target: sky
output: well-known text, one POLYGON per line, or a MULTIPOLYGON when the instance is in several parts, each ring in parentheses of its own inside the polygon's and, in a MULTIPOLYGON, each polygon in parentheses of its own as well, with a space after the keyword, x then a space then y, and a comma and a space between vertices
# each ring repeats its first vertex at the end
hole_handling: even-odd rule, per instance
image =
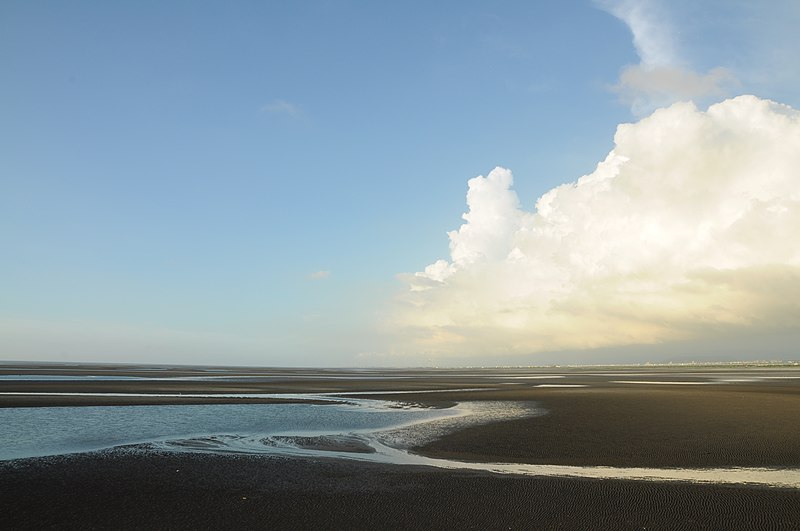
POLYGON ((340 0, 292 2, 35 2, 9 0, 0 4, 0 349, 0 359, 282 366, 517 365, 799 358, 800 328, 800 82, 798 69, 800 4, 792 0, 675 0, 365 2, 340 0))

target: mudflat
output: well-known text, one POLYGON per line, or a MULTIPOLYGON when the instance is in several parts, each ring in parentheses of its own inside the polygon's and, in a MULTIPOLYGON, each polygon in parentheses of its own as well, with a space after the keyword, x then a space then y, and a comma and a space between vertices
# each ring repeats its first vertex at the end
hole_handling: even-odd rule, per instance
MULTIPOLYGON (((470 393, 471 399, 534 401, 546 411, 539 416, 467 428, 445 436, 415 451, 426 455, 460 460, 516 462, 544 464, 617 466, 626 467, 800 467, 800 392, 795 388, 752 385, 747 387, 727 386, 680 387, 676 386, 639 386, 631 388, 531 389, 470 393)), ((454 393, 442 396, 462 402, 468 398, 454 393)))
POLYGON ((0 496, 3 501, 0 524, 5 529, 531 529, 796 529, 800 520, 800 496, 792 490, 686 484, 523 477, 329 460, 308 460, 267 457, 145 453, 120 451, 0 463, 0 496))
MULTIPOLYGON (((800 490, 765 487, 519 476, 336 460, 155 452, 136 448, 0 462, 0 526, 7 528, 231 528, 240 527, 315 528, 510 528, 617 529, 660 528, 693 529, 800 528, 800 490)), ((536 416, 463 428, 415 449, 425 455, 456 460, 629 467, 740 467, 800 468, 800 369, 793 367, 679 367, 409 370, 362 371, 240 368, 143 368, 132 366, 0 366, 0 403, 3 407, 165 403, 224 403, 229 401, 314 400, 294 393, 327 393, 422 403, 442 408, 463 401, 484 400, 530 403, 540 414, 536 416)))

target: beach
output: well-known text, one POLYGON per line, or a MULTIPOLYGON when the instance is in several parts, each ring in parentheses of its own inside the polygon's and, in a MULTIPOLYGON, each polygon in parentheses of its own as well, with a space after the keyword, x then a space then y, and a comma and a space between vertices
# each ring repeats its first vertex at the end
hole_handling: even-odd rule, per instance
POLYGON ((196 454, 109 452, 91 455, 32 460, 10 466, 1 464, 0 494, 5 503, 0 522, 4 529, 138 529, 212 529, 229 528, 332 529, 459 529, 702 529, 794 529, 800 521, 800 496, 795 490, 623 481, 515 477, 329 460, 311 460, 196 454))
MULTIPOLYGON (((631 467, 773 467, 796 466, 800 463, 800 394, 788 388, 718 386, 701 388, 641 386, 636 388, 542 389, 471 393, 472 398, 535 401, 548 411, 546 415, 469 428, 453 433, 416 450, 425 455, 466 460, 537 463, 545 464, 622 466, 631 467)), ((454 393, 444 395, 460 402, 468 398, 454 393)))
MULTIPOLYGON (((800 527, 800 489, 756 485, 528 476, 320 457, 306 458, 263 455, 169 452, 140 445, 89 453, 0 461, 0 495, 4 503, 0 525, 12 529, 57 528, 282 528, 665 529, 794 529, 800 527)), ((202 399, 216 403, 239 400, 224 394, 315 392, 388 399, 443 408, 455 403, 490 401, 533 404, 540 413, 523 418, 469 426, 443 435, 412 450, 425 456, 460 461, 585 466, 686 468, 745 467, 800 469, 800 372, 793 368, 726 368, 686 369, 558 369, 347 372, 240 370, 242 380, 191 379, 198 371, 187 370, 187 380, 110 380, 87 383, 70 380, 2 380, 3 391, 26 393, 173 393, 202 392, 221 396, 202 399)), ((147 397, 40 395, 0 395, 4 407, 28 406, 35 397, 38 406, 114 403, 139 403, 147 397)), ((150 399, 170 404, 199 399, 161 396, 150 399)), ((129 369, 110 368, 118 376, 134 375, 129 369)), ((99 374, 97 367, 82 369, 99 374)))

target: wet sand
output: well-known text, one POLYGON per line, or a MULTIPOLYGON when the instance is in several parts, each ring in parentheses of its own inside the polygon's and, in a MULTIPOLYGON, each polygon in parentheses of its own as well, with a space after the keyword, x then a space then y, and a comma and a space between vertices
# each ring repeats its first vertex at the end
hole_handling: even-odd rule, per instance
MULTIPOLYGON (((74 456, 0 462, 0 528, 224 528, 240 527, 317 528, 436 528, 691 529, 800 529, 800 489, 509 476, 484 473, 318 459, 112 451, 74 456)), ((442 406, 468 400, 530 401, 546 411, 544 415, 462 429, 416 450, 425 455, 461 460, 553 464, 664 467, 762 466, 800 468, 800 370, 751 368, 662 369, 658 368, 559 369, 529 370, 498 369, 479 371, 370 371, 236 370, 244 381, 0 381, 0 390, 19 392, 157 392, 256 393, 413 391, 395 395, 378 393, 372 397, 442 406), (539 385, 583 385, 587 387, 543 387, 539 385)), ((39 405, 75 405, 97 397, 5 395, 0 403, 11 408, 36 398, 39 405)), ((168 374, 183 377, 210 374, 208 370, 177 368, 168 374)), ((111 369, 109 373, 137 375, 134 368, 111 369)), ((124 398, 116 403, 140 403, 147 398, 124 398)), ((180 402, 182 398, 154 399, 180 402)))
POLYGON ((796 529, 800 523, 800 498, 796 491, 703 485, 503 476, 328 460, 309 460, 194 454, 145 454, 110 452, 91 455, 19 461, 12 466, 0 463, 1 528, 8 529, 226 529, 237 528, 288 529, 781 529, 796 529))
POLYGON ((546 415, 463 429, 415 450, 425 455, 458 460, 573 465, 598 465, 628 467, 800 467, 800 388, 793 391, 780 387, 761 387, 708 386, 701 388, 624 388, 538 389, 472 393, 468 396, 446 393, 441 398, 462 401, 470 399, 531 400, 548 411, 546 415))

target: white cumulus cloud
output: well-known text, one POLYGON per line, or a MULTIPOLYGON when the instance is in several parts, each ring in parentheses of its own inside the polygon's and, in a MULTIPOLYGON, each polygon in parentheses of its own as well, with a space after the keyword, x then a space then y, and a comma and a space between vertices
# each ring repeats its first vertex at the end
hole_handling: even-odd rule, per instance
POLYGON ((464 225, 449 233, 451 258, 432 263, 421 272, 400 276, 409 284, 392 324, 399 334, 413 339, 406 348, 436 356, 524 353, 655 343, 715 337, 733 332, 780 330, 797 331, 800 326, 800 133, 800 111, 752 96, 740 96, 699 111, 693 103, 676 103, 636 123, 619 125, 614 148, 592 173, 548 191, 537 200, 534 212, 523 208, 512 188, 512 173, 503 167, 470 180, 464 225))

